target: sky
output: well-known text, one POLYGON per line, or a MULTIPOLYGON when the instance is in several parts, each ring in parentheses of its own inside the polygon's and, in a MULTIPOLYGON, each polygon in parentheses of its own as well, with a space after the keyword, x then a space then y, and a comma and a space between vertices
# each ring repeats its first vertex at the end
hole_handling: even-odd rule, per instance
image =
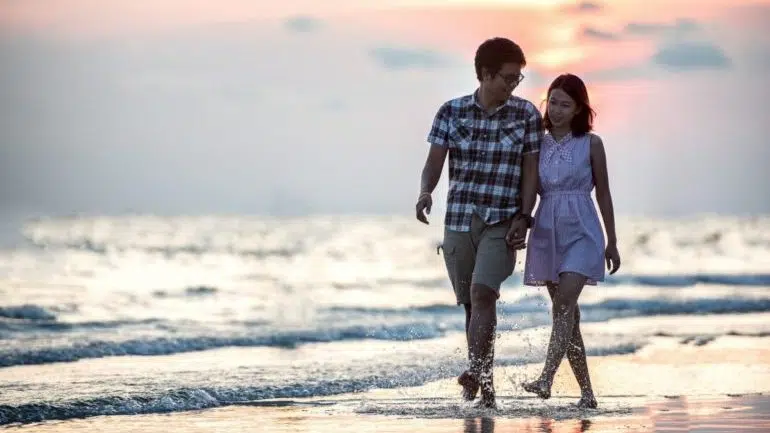
MULTIPOLYGON (((470 0, 288 0, 277 2, 250 0, 132 0, 0 0, 0 209, 0 213, 30 213, 39 215, 148 213, 163 214, 409 214, 413 209, 428 148, 425 139, 437 108, 448 99, 472 92, 477 86, 472 60, 476 47, 488 37, 505 36, 521 44, 528 61, 524 81, 515 93, 541 106, 549 82, 563 71, 583 76, 598 115, 595 126, 606 147, 616 214, 663 217, 708 214, 770 214, 769 142, 767 138, 770 60, 770 0, 648 0, 644 1, 470 0)), ((446 190, 446 172, 437 191, 437 206, 431 219, 439 219, 446 190)))

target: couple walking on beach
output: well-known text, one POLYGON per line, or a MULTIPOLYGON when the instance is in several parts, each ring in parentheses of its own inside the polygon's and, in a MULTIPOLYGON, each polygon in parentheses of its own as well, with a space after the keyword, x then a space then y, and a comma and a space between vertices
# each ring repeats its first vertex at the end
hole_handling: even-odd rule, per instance
POLYGON ((496 408, 493 378, 494 343, 497 319, 496 308, 502 282, 513 273, 518 250, 526 249, 524 285, 546 286, 552 302, 552 330, 544 366, 538 379, 523 384, 524 389, 545 399, 549 398, 554 377, 565 354, 581 389, 580 407, 595 408, 597 403, 592 390, 580 328, 580 313, 577 303, 582 288, 604 280, 604 263, 613 275, 620 265, 604 147, 599 136, 591 133, 594 114, 583 81, 575 75, 565 74, 556 78, 549 86, 544 117, 533 103, 511 94, 525 76, 520 72, 527 65, 522 49, 510 39, 494 38, 481 43, 476 52, 475 68, 479 86, 473 93, 450 100, 438 109, 428 136, 429 152, 422 172, 421 187, 416 206, 416 218, 426 224, 432 205, 432 193, 438 183, 447 155, 449 182, 442 249, 447 270, 458 304, 465 307, 469 366, 458 378, 465 400, 473 401, 480 392, 479 406, 496 408), (594 188, 607 235, 606 241, 591 195, 594 188), (540 199, 537 211, 532 215, 538 194, 540 199))

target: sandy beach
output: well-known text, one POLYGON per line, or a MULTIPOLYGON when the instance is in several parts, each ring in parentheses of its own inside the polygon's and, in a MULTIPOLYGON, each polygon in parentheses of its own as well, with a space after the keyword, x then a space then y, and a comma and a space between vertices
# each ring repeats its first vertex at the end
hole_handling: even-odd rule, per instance
POLYGON ((205 410, 145 415, 108 416, 8 426, 12 430, 43 432, 69 432, 92 431, 127 432, 414 432, 650 432, 686 431, 695 432, 761 432, 770 430, 770 338, 749 331, 769 322, 769 313, 742 315, 726 315, 717 320, 712 317, 659 317, 654 320, 624 319, 586 325, 586 332, 597 332, 598 326, 608 333, 629 329, 650 328, 655 334, 646 346, 632 354, 589 357, 589 364, 600 407, 596 410, 579 410, 573 406, 579 395, 577 385, 566 363, 559 369, 551 400, 543 401, 525 394, 517 384, 537 373, 540 364, 514 365, 496 368, 499 408, 495 411, 482 411, 460 401, 457 387, 452 379, 434 381, 418 387, 382 389, 323 398, 264 400, 205 410), (718 328, 732 322, 732 333, 711 338, 682 337, 689 331, 718 328), (673 327, 675 322, 680 335, 670 335, 656 328, 673 327))

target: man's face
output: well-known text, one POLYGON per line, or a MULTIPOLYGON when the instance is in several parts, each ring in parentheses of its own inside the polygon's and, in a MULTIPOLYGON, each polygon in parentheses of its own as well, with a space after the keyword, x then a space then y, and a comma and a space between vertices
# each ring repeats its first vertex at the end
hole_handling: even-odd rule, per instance
POLYGON ((485 72, 484 76, 486 84, 491 93, 501 100, 508 98, 524 77, 521 73, 521 65, 514 63, 505 63, 497 73, 493 75, 487 72, 485 72))

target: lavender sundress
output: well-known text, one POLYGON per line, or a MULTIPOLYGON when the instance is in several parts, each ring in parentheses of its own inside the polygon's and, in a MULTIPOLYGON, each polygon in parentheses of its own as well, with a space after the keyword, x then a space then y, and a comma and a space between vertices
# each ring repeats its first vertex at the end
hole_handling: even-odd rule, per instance
POLYGON ((528 238, 524 276, 524 285, 541 286, 549 282, 558 282, 560 272, 576 272, 587 277, 586 284, 594 285, 603 280, 605 275, 604 260, 605 240, 602 227, 591 194, 594 186, 590 155, 591 134, 575 137, 569 134, 558 143, 550 134, 546 134, 542 142, 539 163, 539 194, 540 200, 528 238))

